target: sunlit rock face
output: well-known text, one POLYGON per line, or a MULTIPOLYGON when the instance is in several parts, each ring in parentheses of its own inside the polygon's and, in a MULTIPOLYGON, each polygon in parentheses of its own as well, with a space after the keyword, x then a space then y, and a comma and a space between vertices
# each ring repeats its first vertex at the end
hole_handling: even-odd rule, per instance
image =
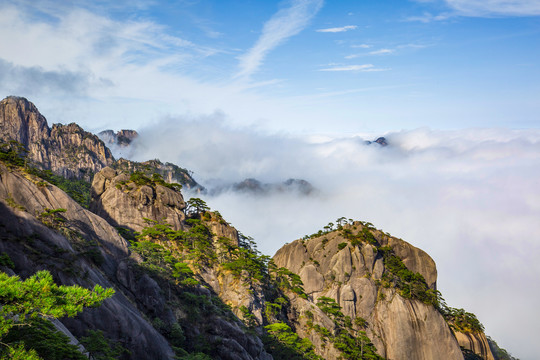
POLYGON ((177 190, 158 184, 152 184, 138 185, 130 179, 129 173, 119 172, 107 166, 95 175, 92 184, 92 197, 91 210, 117 226, 121 226, 139 232, 148 224, 145 218, 160 222, 165 222, 171 225, 174 230, 179 230, 183 228, 182 223, 185 218, 184 212, 185 204, 182 194, 177 190))
MULTIPOLYGON (((301 276, 309 301, 299 298, 294 298, 293 305, 300 314, 308 310, 315 313, 319 323, 332 329, 332 323, 312 305, 321 297, 329 297, 336 300, 345 316, 367 320, 365 330, 380 355, 388 359, 419 360, 444 359, 463 359, 462 353, 454 335, 442 316, 433 305, 417 300, 402 297, 396 288, 381 286, 381 280, 387 271, 382 257, 375 246, 365 242, 353 247, 341 231, 333 231, 323 235, 304 240, 297 240, 281 248, 276 254, 273 259, 277 266, 287 268, 301 276)), ((378 230, 372 229, 372 233, 379 247, 390 247, 411 271, 422 275, 431 289, 435 289, 437 274, 435 264, 428 254, 404 241, 388 235, 378 230)), ((309 337, 313 343, 321 347, 319 351, 330 359, 338 356, 331 347, 323 348, 323 344, 314 332, 299 330, 303 336, 309 337)), ((358 223, 344 225, 343 229, 354 234, 360 234, 365 225, 358 223)), ((298 316, 298 329, 305 329, 305 320, 298 316)))
POLYGON ((67 178, 85 179, 89 181, 94 173, 113 163, 114 159, 112 153, 98 137, 84 130, 74 122, 68 125, 54 124, 50 129, 44 116, 40 114, 35 105, 24 98, 12 96, 0 101, 0 140, 5 141, 14 140, 22 144, 28 151, 28 158, 35 166, 52 171, 67 178))

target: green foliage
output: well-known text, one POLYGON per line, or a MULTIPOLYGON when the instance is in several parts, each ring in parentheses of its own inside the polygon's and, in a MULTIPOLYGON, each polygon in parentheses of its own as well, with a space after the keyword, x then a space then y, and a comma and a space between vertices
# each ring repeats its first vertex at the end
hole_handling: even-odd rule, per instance
POLYGON ((333 342, 334 347, 342 352, 341 358, 346 359, 354 360, 358 359, 381 360, 384 359, 376 353, 374 346, 366 335, 365 332, 361 331, 354 336, 347 332, 342 331, 336 337, 333 342))
POLYGON ((190 198, 186 203, 186 207, 185 211, 188 216, 197 217, 201 215, 201 214, 205 212, 210 211, 210 207, 207 205, 205 201, 199 198, 190 198))
POLYGON ((87 336, 81 338, 80 342, 85 348, 91 360, 114 360, 128 350, 122 347, 119 343, 106 338, 101 330, 88 330, 87 336))
POLYGON ((338 245, 338 249, 340 250, 344 249, 347 245, 348 244, 344 242, 339 244, 338 245))
POLYGON ((62 214, 68 210, 62 208, 52 209, 46 208, 38 217, 41 222, 45 225, 51 228, 56 229, 61 228, 64 224, 66 220, 62 214))
POLYGON ((343 313, 341 312, 341 308, 339 305, 333 298, 321 296, 317 300, 317 306, 327 315, 333 318, 339 317, 343 317, 343 313))
POLYGON ((508 353, 508 351, 502 348, 500 348, 496 341, 491 338, 491 337, 487 336, 487 340, 492 353, 495 359, 496 360, 519 360, 508 353))
MULTIPOLYGON (((40 318, 57 318, 65 316, 71 317, 82 311, 84 307, 99 305, 103 300, 114 295, 114 289, 104 289, 97 284, 92 291, 76 285, 72 286, 59 286, 54 283, 51 274, 46 271, 40 271, 22 282, 18 276, 10 276, 0 271, 0 302, 2 306, 0 310, 0 341, 5 344, 4 338, 14 326, 29 325, 31 321, 40 318)), ((23 347, 11 347, 8 343, 9 351, 16 351, 23 347)))
POLYGON ((304 290, 302 281, 300 276, 285 268, 284 267, 278 268, 272 262, 269 270, 274 280, 277 287, 283 290, 289 290, 301 297, 307 300, 307 295, 304 290))
POLYGON ((257 324, 256 318, 255 315, 245 306, 243 305, 239 307, 239 311, 240 310, 242 315, 242 319, 246 325, 250 328, 254 328, 257 324))
POLYGON ((383 281, 387 284, 391 284, 400 289, 400 295, 406 298, 410 298, 419 300, 427 304, 433 305, 437 307, 439 306, 440 293, 435 290, 429 288, 424 278, 421 274, 410 271, 399 257, 394 254, 393 250, 388 246, 378 248, 378 250, 382 253, 386 271, 383 275, 383 281))
POLYGON ((138 171, 136 171, 130 174, 130 181, 134 183, 135 185, 140 186, 148 185, 152 185, 154 182, 142 172, 138 171))
MULTIPOLYGON (((91 188, 91 183, 82 179, 67 179, 59 175, 54 174, 51 170, 40 170, 36 168, 28 168, 25 172, 39 177, 56 186, 68 194, 75 201, 85 208, 88 208, 91 200, 90 190, 91 188)), ((38 186, 46 186, 46 183, 40 182, 39 181, 38 186)))
POLYGON ((0 161, 2 161, 9 167, 21 167, 25 166, 27 156, 28 152, 22 144, 14 140, 9 141, 0 143, 0 161))
POLYGON ((280 322, 279 322, 265 326, 266 333, 263 339, 265 345, 265 349, 272 355, 275 360, 303 360, 305 359, 322 360, 322 358, 314 353, 313 349, 313 345, 309 339, 301 339, 287 324, 280 322))
POLYGON ((58 331, 50 321, 40 318, 34 318, 29 320, 27 324, 19 326, 13 326, 2 340, 2 342, 20 345, 26 349, 35 351, 39 357, 49 360, 61 360, 65 359, 82 360, 88 359, 79 350, 77 346, 70 343, 70 338, 58 331))
POLYGON ((0 266, 5 266, 9 268, 14 269, 15 267, 15 265, 7 253, 3 252, 1 253, 0 254, 0 266))
POLYGON ((467 312, 463 309, 459 309, 450 307, 444 305, 440 307, 441 313, 450 325, 451 328, 457 331, 464 333, 480 333, 484 331, 484 327, 477 318, 475 314, 467 312))

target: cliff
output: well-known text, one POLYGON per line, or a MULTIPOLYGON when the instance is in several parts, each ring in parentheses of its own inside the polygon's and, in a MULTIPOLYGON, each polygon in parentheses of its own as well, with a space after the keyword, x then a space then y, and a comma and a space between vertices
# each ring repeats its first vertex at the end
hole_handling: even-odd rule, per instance
POLYGON ((94 173, 113 163, 114 159, 111 152, 98 137, 85 131, 75 123, 67 125, 55 124, 50 129, 44 116, 40 114, 36 106, 24 98, 12 96, 0 101, 0 140, 5 142, 10 140, 14 140, 22 144, 28 152, 28 158, 34 165, 43 169, 51 170, 55 173, 68 178, 84 179, 90 181, 94 173))
MULTIPOLYGON (((436 283, 436 270, 434 261, 424 252, 405 242, 359 222, 339 226, 340 230, 332 231, 303 240, 298 240, 281 248, 274 257, 275 265, 284 267, 298 274, 303 282, 308 299, 315 304, 322 298, 332 298, 341 308, 344 316, 348 316, 352 319, 362 319, 362 328, 371 340, 382 357, 390 359, 463 359, 459 345, 442 315, 436 310, 436 295, 434 291, 436 283), (409 281, 399 274, 407 270, 412 274, 419 273, 418 281, 409 281), (405 268, 395 271, 400 259, 405 268)), ((310 304, 301 298, 293 304, 301 314, 310 309, 310 304)), ((315 343, 324 343, 317 332, 302 332, 315 343)), ((327 358, 338 358, 330 346, 322 351, 327 358)), ((306 328, 306 320, 300 317, 296 321, 299 328, 306 328)), ((319 325, 332 323, 323 318, 319 325)), ((333 331, 333 325, 328 330, 333 331)))

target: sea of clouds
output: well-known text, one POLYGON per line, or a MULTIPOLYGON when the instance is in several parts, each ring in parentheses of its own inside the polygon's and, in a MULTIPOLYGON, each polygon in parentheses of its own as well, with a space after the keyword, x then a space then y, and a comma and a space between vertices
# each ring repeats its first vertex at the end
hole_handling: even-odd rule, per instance
POLYGON ((358 134, 343 136, 294 136, 264 133, 256 128, 235 128, 228 126, 225 116, 215 114, 207 117, 189 118, 169 118, 140 130, 140 136, 130 148, 130 158, 141 161, 157 157, 194 171, 194 178, 203 185, 237 182, 249 177, 270 183, 292 178, 306 179, 318 190, 309 196, 287 192, 276 192, 266 196, 230 191, 214 196, 202 196, 213 209, 218 209, 226 219, 245 234, 254 237, 263 253, 271 255, 284 244, 316 231, 341 216, 372 222, 375 226, 424 250, 432 256, 438 267, 438 287, 449 305, 475 313, 486 328, 486 332, 516 356, 526 359, 534 359, 536 336, 540 331, 540 310, 537 305, 540 294, 540 143, 540 130, 474 129, 438 131, 425 128, 376 134, 358 134), (372 140, 383 134, 389 143, 386 147, 375 144, 366 145, 365 140, 372 140))

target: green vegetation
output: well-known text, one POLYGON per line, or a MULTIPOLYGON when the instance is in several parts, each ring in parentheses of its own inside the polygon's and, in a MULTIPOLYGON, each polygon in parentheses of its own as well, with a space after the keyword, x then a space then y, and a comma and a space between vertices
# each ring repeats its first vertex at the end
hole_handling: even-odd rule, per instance
POLYGON ((382 277, 383 285, 391 285, 400 290, 400 295, 406 298, 419 300, 427 304, 433 305, 439 307, 440 293, 437 291, 429 288, 424 278, 421 274, 410 271, 399 257, 395 255, 393 250, 388 246, 378 248, 379 252, 382 253, 386 270, 382 277))
POLYGON ((337 349, 342 353, 340 358, 345 359, 371 359, 378 360, 382 359, 376 352, 375 347, 362 329, 366 327, 367 323, 364 319, 360 318, 355 319, 354 325, 352 319, 348 316, 344 316, 340 306, 333 298, 327 297, 319 297, 317 301, 317 305, 328 317, 334 321, 334 329, 331 331, 317 324, 313 324, 313 314, 306 312, 305 315, 309 319, 307 323, 308 328, 313 330, 320 336, 323 341, 329 341, 337 349))
MULTIPOLYGON (((89 207, 91 199, 90 191, 91 187, 91 183, 82 179, 67 179, 59 175, 54 174, 51 170, 42 170, 35 168, 28 168, 25 172, 36 176, 56 186, 68 194, 75 201, 85 208, 89 207)), ((46 186, 47 184, 43 182, 38 182, 38 186, 46 186)))
POLYGON ((53 209, 46 208, 38 217, 41 222, 45 225, 51 228, 55 229, 59 229, 63 226, 66 221, 65 217, 62 214, 66 212, 67 210, 63 208, 53 209))
POLYGON ((1 341, 10 344, 17 344, 30 352, 35 351, 40 358, 48 360, 62 360, 66 359, 79 360, 87 360, 88 358, 81 353, 76 345, 70 344, 70 338, 58 331, 50 321, 40 318, 36 318, 28 320, 27 324, 19 326, 13 326, 1 341))
POLYGON ((0 161, 4 162, 8 167, 26 167, 26 160, 28 152, 22 144, 14 140, 9 141, 0 143, 0 161))
POLYGON ((128 161, 121 159, 111 166, 118 170, 126 172, 138 172, 143 173, 146 177, 151 178, 158 183, 161 183, 157 177, 158 176, 162 178, 165 175, 172 175, 172 178, 179 183, 165 183, 160 185, 169 187, 173 187, 179 190, 182 185, 186 185, 189 189, 198 185, 193 179, 189 171, 183 168, 181 168, 171 163, 163 163, 157 159, 147 161, 142 163, 133 161, 128 161))
POLYGON ((265 347, 275 360, 322 360, 322 357, 315 354, 313 345, 309 339, 302 339, 286 324, 282 322, 276 322, 265 327, 266 333, 263 340, 265 347))
MULTIPOLYGON (((46 271, 40 271, 22 282, 18 276, 10 276, 0 271, 0 302, 2 306, 0 310, 0 355, 23 359, 39 359, 37 350, 33 348, 34 340, 27 343, 19 337, 14 337, 14 341, 8 341, 12 328, 24 331, 29 331, 33 324, 38 324, 38 328, 46 330, 47 326, 42 323, 35 323, 36 319, 48 319, 66 316, 71 317, 82 311, 84 307, 97 306, 106 298, 111 297, 115 292, 111 289, 104 289, 97 284, 92 291, 78 286, 59 286, 54 283, 51 274, 46 271)), ((62 343, 62 339, 55 342, 62 343)))
POLYGON ((4 266, 10 268, 10 269, 14 269, 15 268, 15 264, 14 263, 11 259, 7 253, 3 252, 1 253, 0 254, 0 266, 4 266))
POLYGON ((200 217, 202 213, 203 214, 204 214, 210 210, 209 206, 206 203, 206 202, 199 198, 190 198, 186 203, 186 210, 185 208, 186 215, 193 217, 200 217))
POLYGON ((127 351, 124 347, 122 347, 119 343, 106 338, 101 330, 88 330, 87 336, 81 338, 80 342, 84 347, 88 354, 90 360, 114 360, 127 351))
POLYGON ((491 337, 487 336, 487 340, 490 348, 495 359, 496 360, 520 360, 516 358, 515 358, 504 349, 499 347, 499 346, 491 337))
POLYGON ((439 307, 440 311, 447 321, 452 329, 464 333, 480 333, 484 331, 484 327, 483 326, 474 314, 467 312, 463 309, 460 309, 448 307, 443 303, 443 305, 439 307))

